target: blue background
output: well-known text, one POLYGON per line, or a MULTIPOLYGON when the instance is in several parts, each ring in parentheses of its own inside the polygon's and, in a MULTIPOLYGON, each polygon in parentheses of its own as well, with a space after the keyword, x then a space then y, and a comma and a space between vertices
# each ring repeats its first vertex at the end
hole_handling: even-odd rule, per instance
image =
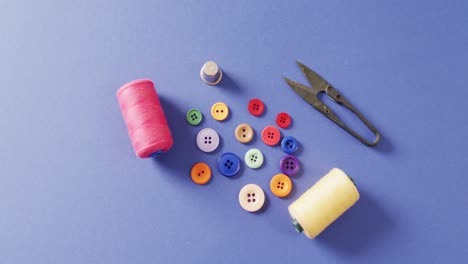
POLYGON ((252 263, 256 261, 269 263, 462 263, 468 257, 467 150, 468 123, 466 116, 468 53, 468 1, 456 1, 258 1, 44 1, 4 1, 0 2, 1 136, 0 167, 0 263, 252 263), (137 159, 133 152, 115 95, 116 90, 127 81, 143 77, 155 80, 175 141, 172 151, 157 159, 137 159), (296 233, 290 224, 286 207, 333 167, 339 167, 355 178, 361 193, 361 200, 314 241, 296 233), (324 76, 377 126, 384 137, 376 148, 367 148, 322 116, 291 91, 280 77, 286 76, 303 83, 307 83, 294 62, 298 59, 324 76), (303 173, 293 179, 295 189, 288 199, 280 199, 272 195, 268 187, 271 176, 277 172, 282 150, 264 145, 258 135, 263 127, 274 122, 276 113, 287 111, 294 119, 292 127, 281 132, 297 137, 303 147, 298 156, 303 165, 303 173), (190 181, 189 172, 192 163, 204 161, 214 168, 221 152, 231 151, 242 157, 250 147, 259 147, 266 156, 266 165, 257 171, 244 167, 239 177, 228 179, 216 171, 209 185, 199 186, 190 181), (264 190, 269 200, 264 211, 253 215, 241 209, 237 200, 239 189, 247 183, 258 183, 264 190), (201 153, 195 146, 195 135, 202 127, 212 127, 220 133, 223 142, 220 150, 213 154, 201 153), (227 75, 218 87, 207 86, 200 80, 199 69, 209 59, 215 60, 227 75), (258 133, 251 145, 241 145, 234 138, 234 127, 243 122, 250 123, 258 133), (211 118, 208 110, 217 100, 229 104, 232 115, 228 121, 220 123, 211 118), (267 106, 267 113, 259 119, 247 113, 248 99, 260 97, 267 106), (185 112, 192 107, 199 108, 206 116, 201 127, 190 127, 185 120, 185 112))

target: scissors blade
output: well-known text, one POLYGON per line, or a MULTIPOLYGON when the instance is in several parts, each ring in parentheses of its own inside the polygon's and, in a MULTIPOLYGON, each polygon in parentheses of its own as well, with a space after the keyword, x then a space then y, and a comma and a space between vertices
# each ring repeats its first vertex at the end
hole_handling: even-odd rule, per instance
POLYGON ((312 88, 318 91, 325 91, 326 87, 330 84, 318 74, 311 69, 305 65, 298 61, 296 61, 297 64, 308 80, 309 82, 312 86, 312 88))
POLYGON ((315 94, 313 90, 308 87, 304 85, 291 80, 287 78, 284 78, 287 83, 294 92, 295 92, 307 102, 312 105, 314 105, 316 101, 317 97, 316 92, 315 94))

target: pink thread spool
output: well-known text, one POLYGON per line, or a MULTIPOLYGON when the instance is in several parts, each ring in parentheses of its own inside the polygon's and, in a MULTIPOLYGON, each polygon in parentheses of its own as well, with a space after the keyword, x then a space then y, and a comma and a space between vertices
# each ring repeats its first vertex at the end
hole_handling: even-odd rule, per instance
POLYGON ((143 158, 155 157, 169 150, 173 144, 172 136, 158 96, 154 84, 151 80, 145 80, 143 79, 130 82, 122 86, 117 92, 117 96, 126 126, 135 152, 138 157, 143 158))

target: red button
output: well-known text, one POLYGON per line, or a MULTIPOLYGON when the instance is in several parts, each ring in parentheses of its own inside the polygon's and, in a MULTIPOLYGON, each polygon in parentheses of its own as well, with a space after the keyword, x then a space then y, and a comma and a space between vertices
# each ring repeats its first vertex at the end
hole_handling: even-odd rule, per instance
POLYGON ((292 120, 290 116, 286 113, 284 112, 282 112, 278 114, 276 120, 277 125, 282 128, 288 128, 290 125, 292 120))
POLYGON ((276 127, 272 126, 268 126, 264 128, 262 132, 262 139, 265 144, 272 146, 276 145, 280 140, 281 136, 281 134, 279 130, 276 127))
POLYGON ((265 105, 264 104, 260 99, 256 98, 249 100, 248 110, 251 114, 255 116, 259 116, 262 115, 265 109, 265 105))

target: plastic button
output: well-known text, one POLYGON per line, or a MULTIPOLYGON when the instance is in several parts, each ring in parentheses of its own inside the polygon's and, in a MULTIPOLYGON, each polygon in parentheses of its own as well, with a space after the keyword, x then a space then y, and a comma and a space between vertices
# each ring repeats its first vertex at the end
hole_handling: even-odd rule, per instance
POLYGON ((280 168, 281 172, 289 176, 294 176, 298 173, 300 168, 300 164, 299 160, 295 157, 291 155, 287 155, 281 159, 280 164, 280 168))
POLYGON ((254 131, 250 125, 246 124, 241 124, 237 126, 235 130, 235 136, 238 141, 242 143, 247 143, 251 141, 254 135, 254 131))
POLYGON ((278 114, 276 120, 277 125, 282 128, 288 128, 290 125, 292 120, 290 116, 286 113, 284 112, 282 112, 278 114))
POLYGON ((262 115, 265 109, 265 105, 264 104, 260 99, 256 98, 250 100, 248 106, 248 110, 251 114, 255 116, 259 116, 262 115))
POLYGON ((262 166, 264 159, 262 152, 258 149, 256 149, 254 148, 247 151, 245 155, 245 162, 247 166, 251 168, 256 169, 262 166))
POLYGON ((187 122, 191 125, 195 126, 199 124, 202 120, 203 117, 201 112, 199 110, 195 109, 191 109, 187 112, 186 116, 187 122))
POLYGON ((226 119, 228 117, 229 113, 229 109, 226 104, 222 103, 223 102, 218 102, 214 104, 211 109, 211 114, 214 119, 218 121, 222 121, 226 119))
POLYGON ((239 158, 235 154, 231 153, 223 153, 218 160, 218 168, 219 170, 224 176, 231 177, 238 173, 239 169, 240 171, 240 166, 241 162, 239 158))
POLYGON ((291 136, 284 137, 281 143, 281 146, 284 152, 288 154, 291 154, 297 151, 298 147, 298 143, 296 139, 295 138, 291 136))
POLYGON ((191 169, 191 177, 194 182, 198 184, 203 185, 207 183, 211 179, 211 175, 212 175, 210 167, 205 163, 200 162, 193 165, 191 169))
POLYGON ((261 187, 255 184, 247 184, 240 190, 239 195, 239 202, 241 207, 245 210, 249 212, 255 212, 261 209, 263 206, 265 202, 265 196, 264 192, 261 187))
POLYGON ((278 197, 284 197, 288 195, 291 191, 293 186, 291 180, 287 175, 283 174, 278 174, 274 176, 273 176, 270 182, 270 188, 273 194, 277 196, 278 197))
POLYGON ((209 128, 205 128, 198 132, 196 139, 196 142, 199 149, 204 152, 212 152, 217 149, 220 139, 219 141, 219 136, 217 132, 213 129, 209 128))
POLYGON ((272 126, 268 126, 264 128, 262 132, 262 139, 265 144, 272 146, 276 145, 279 141, 281 137, 281 133, 280 132, 276 127, 272 126))

